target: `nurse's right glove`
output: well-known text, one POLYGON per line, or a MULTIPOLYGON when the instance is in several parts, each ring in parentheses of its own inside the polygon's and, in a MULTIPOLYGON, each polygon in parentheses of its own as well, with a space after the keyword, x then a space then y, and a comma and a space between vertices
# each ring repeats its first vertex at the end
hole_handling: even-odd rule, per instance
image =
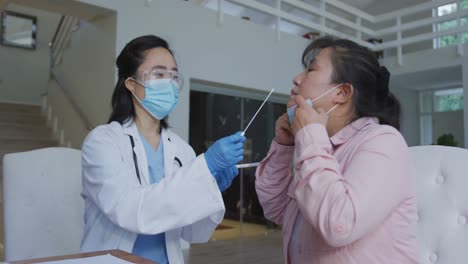
POLYGON ((230 136, 225 137, 218 140, 205 152, 205 158, 210 172, 214 175, 218 172, 222 170, 233 166, 239 162, 243 159, 243 152, 244 142, 246 141, 246 137, 241 135, 241 132, 237 132, 237 133, 230 136))
POLYGON ((214 176, 217 182, 219 188, 221 192, 225 191, 231 184, 233 180, 239 173, 238 169, 235 165, 233 166, 225 169, 215 173, 214 176))

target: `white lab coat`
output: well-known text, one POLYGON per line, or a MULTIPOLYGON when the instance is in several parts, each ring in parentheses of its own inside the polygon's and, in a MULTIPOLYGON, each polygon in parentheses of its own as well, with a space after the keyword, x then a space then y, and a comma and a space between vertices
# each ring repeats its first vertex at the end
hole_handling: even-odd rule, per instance
POLYGON ((82 147, 83 185, 82 195, 85 202, 85 230, 80 251, 85 252, 112 249, 120 249, 131 253, 138 234, 151 234, 166 233, 166 244, 169 263, 176 264, 184 262, 180 243, 182 238, 190 243, 207 242, 217 226, 223 218, 225 210, 221 194, 214 178, 208 168, 203 154, 197 157, 191 147, 179 137, 167 129, 162 129, 161 138, 164 148, 165 177, 160 183, 150 185, 146 154, 135 124, 132 120, 123 125, 116 122, 100 126, 91 131, 85 140, 82 147), (129 135, 133 136, 135 145, 134 150, 136 154, 141 180, 141 186, 137 178, 129 135), (176 157, 181 161, 182 168, 176 160, 176 157))

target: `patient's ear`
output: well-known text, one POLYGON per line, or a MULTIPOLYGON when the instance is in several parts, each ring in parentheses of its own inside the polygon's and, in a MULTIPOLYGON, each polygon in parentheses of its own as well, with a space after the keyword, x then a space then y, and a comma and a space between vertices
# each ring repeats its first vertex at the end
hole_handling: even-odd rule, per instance
POLYGON ((353 100, 352 99, 354 92, 354 88, 352 84, 346 83, 344 83, 338 87, 337 90, 337 91, 333 99, 333 102, 336 104, 343 104, 351 100, 353 100))

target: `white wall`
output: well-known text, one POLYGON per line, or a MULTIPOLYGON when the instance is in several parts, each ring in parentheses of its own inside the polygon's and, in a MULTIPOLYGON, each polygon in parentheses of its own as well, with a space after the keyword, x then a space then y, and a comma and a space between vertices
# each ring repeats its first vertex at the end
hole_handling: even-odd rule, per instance
MULTIPOLYGON (((388 57, 381 61, 389 70, 393 75, 407 74, 410 73, 419 72, 436 69, 453 67, 459 65, 461 65, 466 58, 461 56, 457 53, 457 47, 453 46, 435 50, 425 50, 409 54, 405 54, 403 60, 403 65, 398 65, 396 57, 388 57)), ((467 48, 468 44, 464 44, 466 50, 467 48)))
POLYGON ((397 97, 401 104, 402 111, 401 126, 401 131, 408 145, 411 146, 420 145, 420 134, 419 113, 419 109, 418 100, 419 96, 417 91, 405 88, 395 88, 391 87, 391 92, 397 97))
POLYGON ((0 102, 10 102, 40 105, 41 101, 41 95, 46 92, 48 79, 50 55, 48 45, 52 38, 60 19, 60 15, 53 13, 17 5, 11 4, 6 7, 6 10, 18 12, 37 17, 37 24, 38 28, 37 35, 37 45, 35 50, 29 50, 4 46, 0 45, 0 102))
MULTIPOLYGON (((265 91, 275 88, 277 92, 286 95, 292 87, 291 79, 301 70, 300 57, 308 41, 304 39, 286 34, 281 35, 281 42, 274 41, 276 34, 274 30, 238 18, 225 15, 222 27, 217 25, 217 13, 211 10, 205 9, 188 2, 169 0, 152 1, 149 7, 145 6, 145 1, 107 0, 78 0, 85 3, 96 5, 113 10, 118 10, 117 27, 117 40, 116 55, 121 51, 125 44, 135 37, 146 34, 156 34, 168 40, 173 49, 181 71, 184 75, 188 85, 190 77, 203 80, 265 91)), ((189 88, 187 84, 182 93, 179 104, 175 111, 170 115, 170 122, 176 132, 184 138, 188 140, 189 130, 189 88)), ((110 95, 102 98, 105 106, 109 105, 110 95)), ((100 109, 106 109, 101 102, 100 109)), ((110 64, 106 67, 114 68, 110 64)))
POLYGON ((116 18, 115 14, 110 13, 97 18, 92 21, 81 20, 79 29, 73 32, 69 46, 65 49, 62 62, 57 67, 56 72, 59 77, 60 82, 68 91, 90 123, 94 126, 107 122, 110 112, 110 98, 115 85, 114 79, 115 71, 115 50, 116 28, 116 18))
POLYGON ((80 116, 72 106, 69 100, 62 89, 59 86, 55 80, 51 79, 48 84, 47 109, 47 113, 51 110, 52 118, 52 125, 56 118, 58 126, 57 136, 60 138, 63 129, 64 132, 64 140, 63 145, 67 146, 69 142, 72 147, 80 150, 83 140, 89 132, 87 125, 82 121, 80 116))
POLYGON ((373 15, 380 15, 389 12, 405 8, 427 2, 427 0, 402 0, 384 1, 375 0, 371 1, 367 1, 371 3, 363 9, 367 12, 373 15))

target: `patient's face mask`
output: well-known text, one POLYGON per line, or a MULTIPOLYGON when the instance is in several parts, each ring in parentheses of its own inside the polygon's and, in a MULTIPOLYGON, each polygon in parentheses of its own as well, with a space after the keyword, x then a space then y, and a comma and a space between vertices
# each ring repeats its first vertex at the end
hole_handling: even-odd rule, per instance
MULTIPOLYGON (((325 96, 334 90, 342 85, 343 84, 340 84, 336 86, 317 97, 312 100, 311 99, 307 99, 306 102, 310 107, 313 107, 313 102, 325 96)), ((297 105, 293 105, 287 109, 287 112, 289 119, 291 125, 295 115, 295 111, 297 107, 297 105)), ((338 107, 339 106, 338 104, 334 106, 329 110, 328 110, 326 114, 328 115, 338 107)))

